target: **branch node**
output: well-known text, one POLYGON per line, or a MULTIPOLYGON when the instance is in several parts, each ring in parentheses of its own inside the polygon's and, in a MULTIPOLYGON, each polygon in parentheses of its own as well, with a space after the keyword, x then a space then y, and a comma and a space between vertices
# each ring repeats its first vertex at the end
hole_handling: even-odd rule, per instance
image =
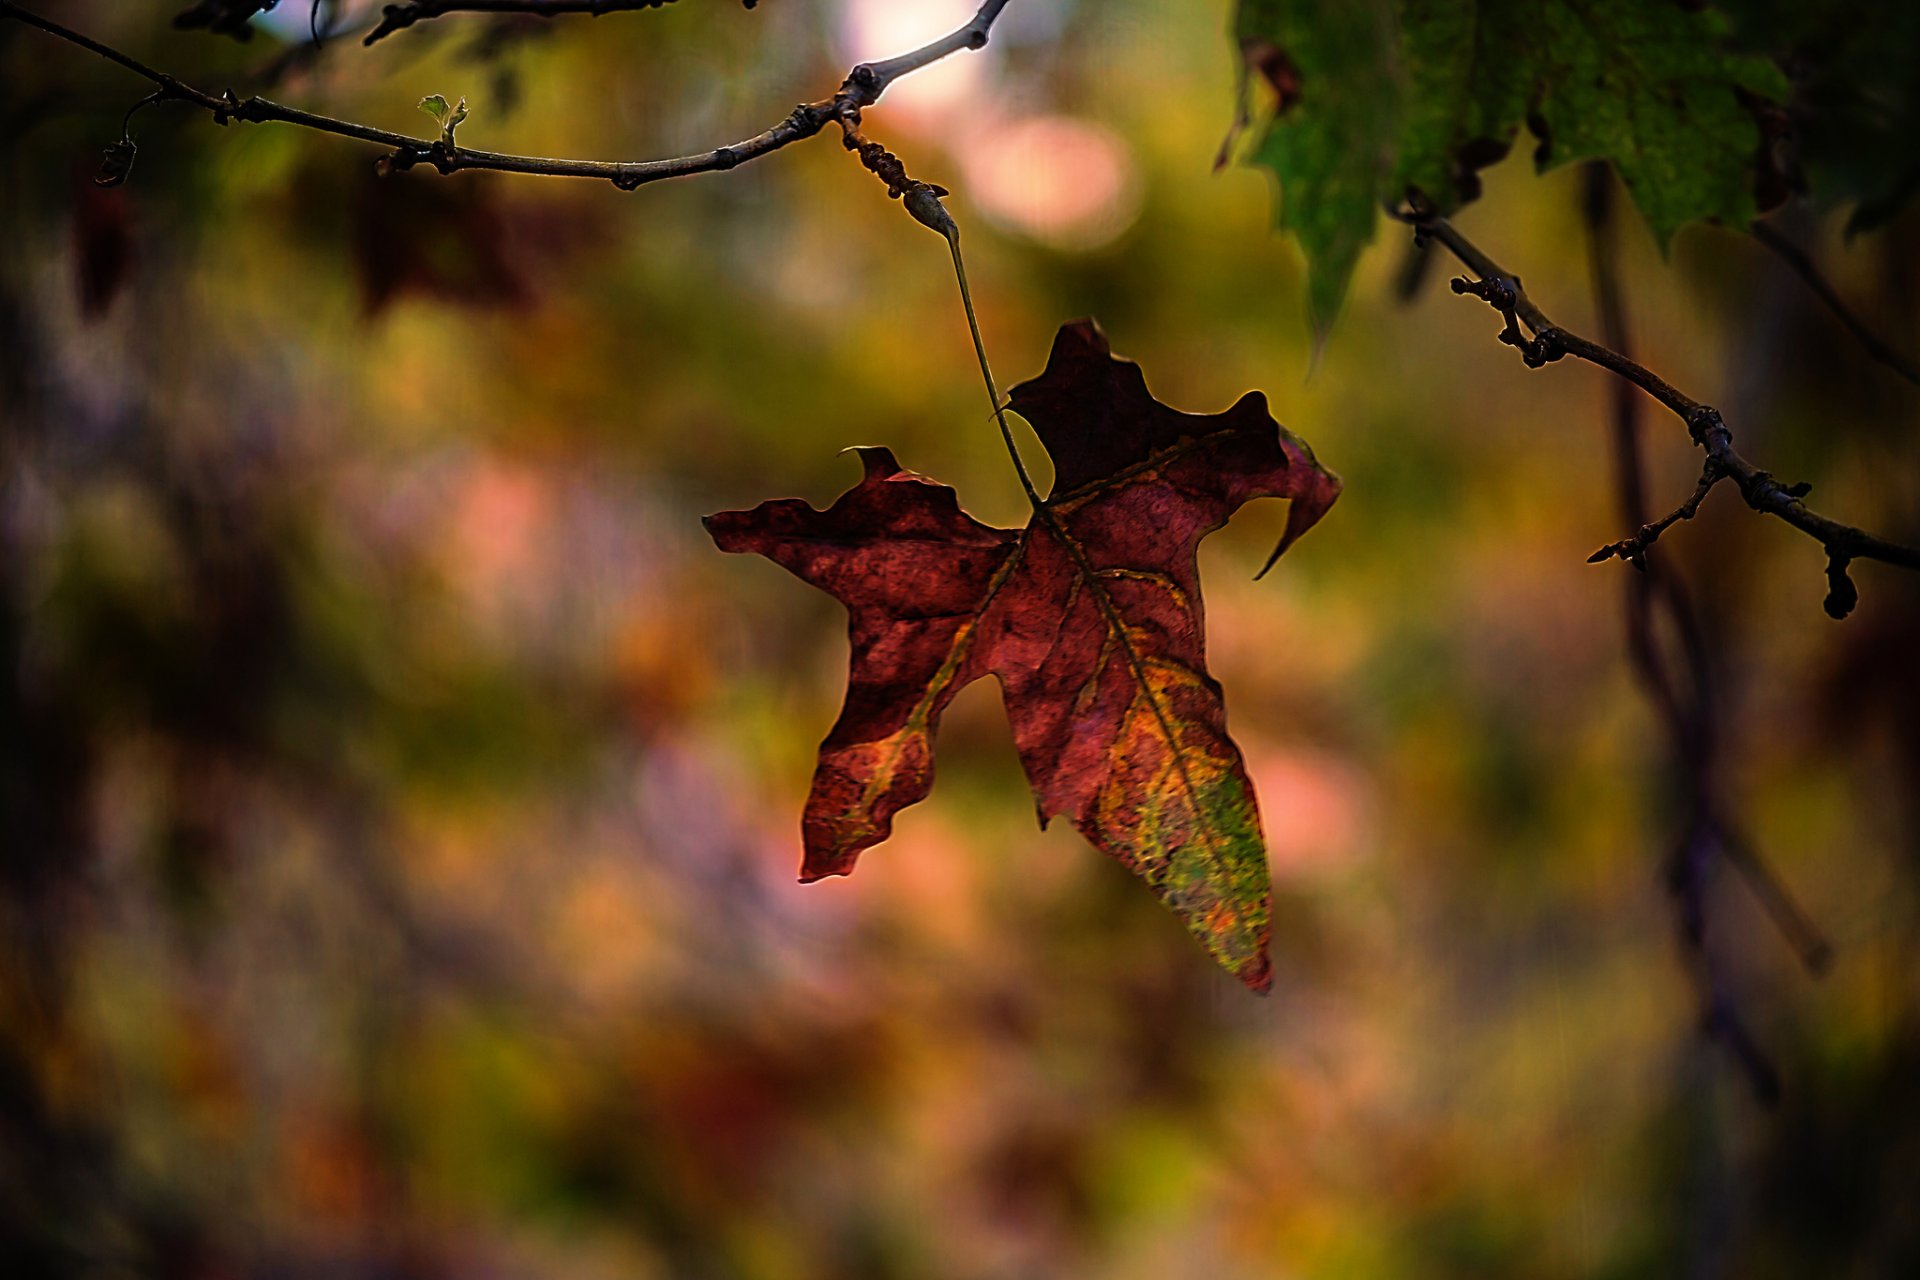
POLYGON ((858 155, 862 165, 886 183, 889 197, 896 199, 923 187, 938 197, 949 194, 945 188, 917 181, 908 174, 899 158, 880 144, 866 138, 859 132, 857 110, 840 116, 839 121, 843 131, 843 146, 858 155))
MULTIPOLYGON (((1477 279, 1456 277, 1449 283, 1453 293, 1479 297, 1502 314, 1506 323, 1498 337, 1499 341, 1520 351, 1527 367, 1538 368, 1560 359, 1568 353, 1565 334, 1533 317, 1528 322, 1536 327, 1536 336, 1529 338, 1521 323, 1519 312, 1523 295, 1518 277, 1489 274, 1477 279)), ((1425 226, 1416 226, 1416 245, 1423 243, 1418 237, 1425 226)))
POLYGON ((1702 404, 1696 406, 1683 416, 1691 438, 1699 445, 1714 454, 1730 444, 1730 434, 1719 412, 1711 406, 1702 404))
POLYGON ((1755 469, 1736 479, 1743 496, 1751 508, 1760 512, 1781 515, 1791 507, 1799 505, 1799 500, 1809 487, 1803 483, 1790 486, 1781 483, 1768 471, 1755 469))
POLYGON ((1503 276, 1489 276, 1479 279, 1456 277, 1449 284, 1455 294, 1469 294, 1480 298, 1503 314, 1512 315, 1518 303, 1517 282, 1503 276))
POLYGON ((1538 368, 1565 357, 1567 351, 1562 333, 1556 328, 1542 329, 1531 341, 1520 342, 1524 362, 1531 368, 1538 368))
POLYGON ((1858 592, 1848 573, 1851 557, 1829 546, 1826 573, 1829 585, 1829 591, 1823 603, 1825 611, 1830 617, 1839 620, 1848 616, 1858 602, 1858 592))

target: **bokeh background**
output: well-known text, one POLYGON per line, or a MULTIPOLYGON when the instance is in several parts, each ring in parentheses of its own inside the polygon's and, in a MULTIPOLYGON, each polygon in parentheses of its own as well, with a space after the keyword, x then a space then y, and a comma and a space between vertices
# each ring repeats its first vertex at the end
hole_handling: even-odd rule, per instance
MULTIPOLYGON (((1738 878, 1711 882, 1709 932, 1727 987, 1784 1085, 1771 1107, 1700 1026, 1662 866, 1681 816, 1682 779, 1624 658, 1623 567, 1582 561, 1617 536, 1603 375, 1570 362, 1531 372, 1494 339, 1498 320, 1385 226, 1324 346, 1308 330, 1299 254, 1270 232, 1274 192, 1259 171, 1211 170, 1236 100, 1227 1, 1016 0, 988 48, 902 81, 867 120, 918 177, 948 185, 1002 384, 1037 373, 1056 325, 1092 313, 1169 404, 1214 412, 1254 386, 1348 483, 1331 517, 1256 584, 1285 509, 1255 506, 1203 548, 1212 657, 1264 808, 1277 896, 1275 994, 1241 991, 1130 878, 1060 825, 1038 832, 993 686, 974 685, 946 718, 937 789, 848 880, 796 885, 800 801, 845 680, 843 613, 768 562, 716 553, 698 517, 780 495, 826 502, 858 474, 845 446, 883 442, 999 524, 1023 514, 985 410, 945 251, 826 135, 730 173, 641 188, 468 174, 376 177, 368 148, 290 128, 214 125, 177 105, 140 111, 132 182, 101 192, 90 178, 142 85, 109 64, 0 23, 0 561, 6 774, 0 917, 0 1272, 10 1277, 1615 1277, 1919 1275, 1920 579, 1861 564, 1858 614, 1828 621, 1818 547, 1722 491, 1659 548, 1699 593, 1725 698, 1725 793, 1836 952, 1825 978, 1807 976, 1738 878)), ((468 97, 470 146, 626 159, 701 149, 760 130, 846 73, 957 25, 968 3, 702 3, 552 23, 451 16, 362 49, 350 34, 306 50, 306 5, 289 0, 245 44, 167 27, 175 4, 47 3, 50 12, 176 73, 423 135, 422 94, 468 97)), ((1744 449, 1838 514, 1895 534, 1920 534, 1919 394, 1867 360, 1778 261, 1742 234, 1696 226, 1664 261, 1633 219, 1618 262, 1639 347, 1667 377, 1724 409, 1744 449)), ((1523 153, 1496 167, 1461 223, 1565 323, 1594 326, 1577 171, 1536 177, 1523 153)), ((1780 219, 1897 346, 1915 351, 1920 222, 1843 243, 1835 217, 1794 209, 1780 219)), ((1646 418, 1655 505, 1678 501, 1698 470, 1682 429, 1646 418)))

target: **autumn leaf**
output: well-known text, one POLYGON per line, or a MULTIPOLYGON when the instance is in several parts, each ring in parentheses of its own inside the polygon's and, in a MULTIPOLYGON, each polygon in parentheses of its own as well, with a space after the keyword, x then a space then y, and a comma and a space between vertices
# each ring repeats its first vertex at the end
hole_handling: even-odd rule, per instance
POLYGON ((1240 753, 1227 733, 1221 687, 1207 674, 1196 554, 1199 541, 1254 497, 1293 500, 1277 556, 1326 512, 1340 486, 1302 441, 1277 426, 1258 391, 1216 415, 1185 415, 1152 399, 1139 366, 1116 358, 1091 320, 1060 330, 1043 375, 1012 390, 1009 406, 1031 424, 1055 462, 1055 490, 1023 531, 987 527, 964 513, 953 489, 901 468, 886 448, 859 449, 866 476, 824 512, 794 498, 707 517, 706 525, 722 550, 762 554, 839 599, 850 609, 851 667, 845 707, 822 746, 804 818, 804 881, 851 872, 859 853, 888 837, 894 815, 930 792, 938 718, 960 689, 986 674, 998 679, 1041 822, 1064 813, 1087 839, 1145 881, 1229 971, 1258 992, 1269 988, 1269 889, 1260 819, 1240 753))

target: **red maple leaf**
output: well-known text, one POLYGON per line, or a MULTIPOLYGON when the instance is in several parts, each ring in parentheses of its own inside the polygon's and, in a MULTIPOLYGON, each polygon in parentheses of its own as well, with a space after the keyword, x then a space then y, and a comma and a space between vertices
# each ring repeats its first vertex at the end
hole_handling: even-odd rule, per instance
POLYGON ((987 674, 997 677, 1041 821, 1065 813, 1089 841, 1143 879, 1230 972, 1258 992, 1270 987, 1268 875, 1257 805, 1238 750, 1226 731, 1221 687, 1206 671, 1196 552, 1199 541, 1254 497, 1291 498, 1287 528, 1272 560, 1326 512, 1341 483, 1269 415, 1263 394, 1251 392, 1220 415, 1185 415, 1152 399, 1139 366, 1113 357, 1103 334, 1090 320, 1060 330, 1043 375, 1013 389, 1008 406, 1029 422, 1055 461, 1056 486, 1023 531, 986 527, 961 510, 953 489, 901 468, 886 448, 861 448, 866 477, 823 512, 793 498, 708 517, 705 524, 722 550, 760 553, 839 599, 850 609, 851 667, 845 707, 823 744, 804 818, 804 881, 851 872, 859 853, 888 837, 894 815, 930 792, 938 718, 960 688, 987 674))

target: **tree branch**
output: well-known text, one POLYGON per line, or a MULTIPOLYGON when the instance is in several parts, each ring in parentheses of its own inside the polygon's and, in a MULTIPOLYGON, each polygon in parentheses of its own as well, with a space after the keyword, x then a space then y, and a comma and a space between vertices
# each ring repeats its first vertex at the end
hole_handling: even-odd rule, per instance
POLYGON ((187 8, 176 13, 172 25, 182 30, 203 29, 244 42, 253 37, 252 19, 257 14, 275 7, 280 0, 197 0, 187 8))
POLYGON ((877 99, 892 82, 902 76, 962 50, 979 50, 987 44, 992 26, 1010 0, 986 0, 973 17, 959 28, 917 50, 878 63, 856 66, 850 80, 860 80, 864 76, 873 99, 877 99))
POLYGON ((1920 369, 1876 334, 1857 316, 1823 275, 1805 250, 1767 223, 1755 221, 1750 228, 1752 236, 1784 261, 1825 305, 1873 359, 1889 368, 1909 382, 1920 387, 1920 369))
MULTIPOLYGON (((546 17, 574 14, 597 16, 608 13, 660 8, 676 0, 413 0, 407 3, 390 3, 385 5, 378 23, 362 40, 368 47, 391 34, 420 22, 459 12, 532 15, 546 17)), ((745 8, 756 8, 757 0, 741 0, 745 8)))
POLYGON ((1802 500, 1809 487, 1803 484, 1785 485, 1749 461, 1734 448, 1731 433, 1716 409, 1689 396, 1646 367, 1612 349, 1556 325, 1526 293, 1519 280, 1484 253, 1445 218, 1419 208, 1393 210, 1393 216, 1413 227, 1417 236, 1439 241, 1478 279, 1454 281, 1455 291, 1483 298, 1507 318, 1500 340, 1518 348, 1533 368, 1569 355, 1591 362, 1635 384, 1679 417, 1710 460, 1712 477, 1706 487, 1731 479, 1752 509, 1776 517, 1816 539, 1827 552, 1830 589, 1824 605, 1831 617, 1845 617, 1858 598, 1846 570, 1853 559, 1872 559, 1911 569, 1920 569, 1920 550, 1892 542, 1814 512, 1802 500))
POLYGON ((959 51, 984 47, 993 24, 1009 0, 987 0, 965 25, 917 50, 880 62, 855 66, 834 95, 795 107, 783 122, 742 141, 692 155, 636 162, 563 159, 510 154, 460 147, 446 138, 430 140, 321 115, 256 96, 240 99, 230 90, 217 95, 194 87, 102 43, 5 0, 0 0, 0 19, 14 19, 111 61, 155 84, 162 99, 187 102, 209 112, 216 122, 285 123, 390 148, 385 161, 398 170, 423 165, 443 174, 472 169, 545 176, 578 177, 607 180, 625 191, 655 181, 731 169, 818 133, 830 122, 850 123, 857 132, 861 109, 874 104, 893 81, 959 51))

